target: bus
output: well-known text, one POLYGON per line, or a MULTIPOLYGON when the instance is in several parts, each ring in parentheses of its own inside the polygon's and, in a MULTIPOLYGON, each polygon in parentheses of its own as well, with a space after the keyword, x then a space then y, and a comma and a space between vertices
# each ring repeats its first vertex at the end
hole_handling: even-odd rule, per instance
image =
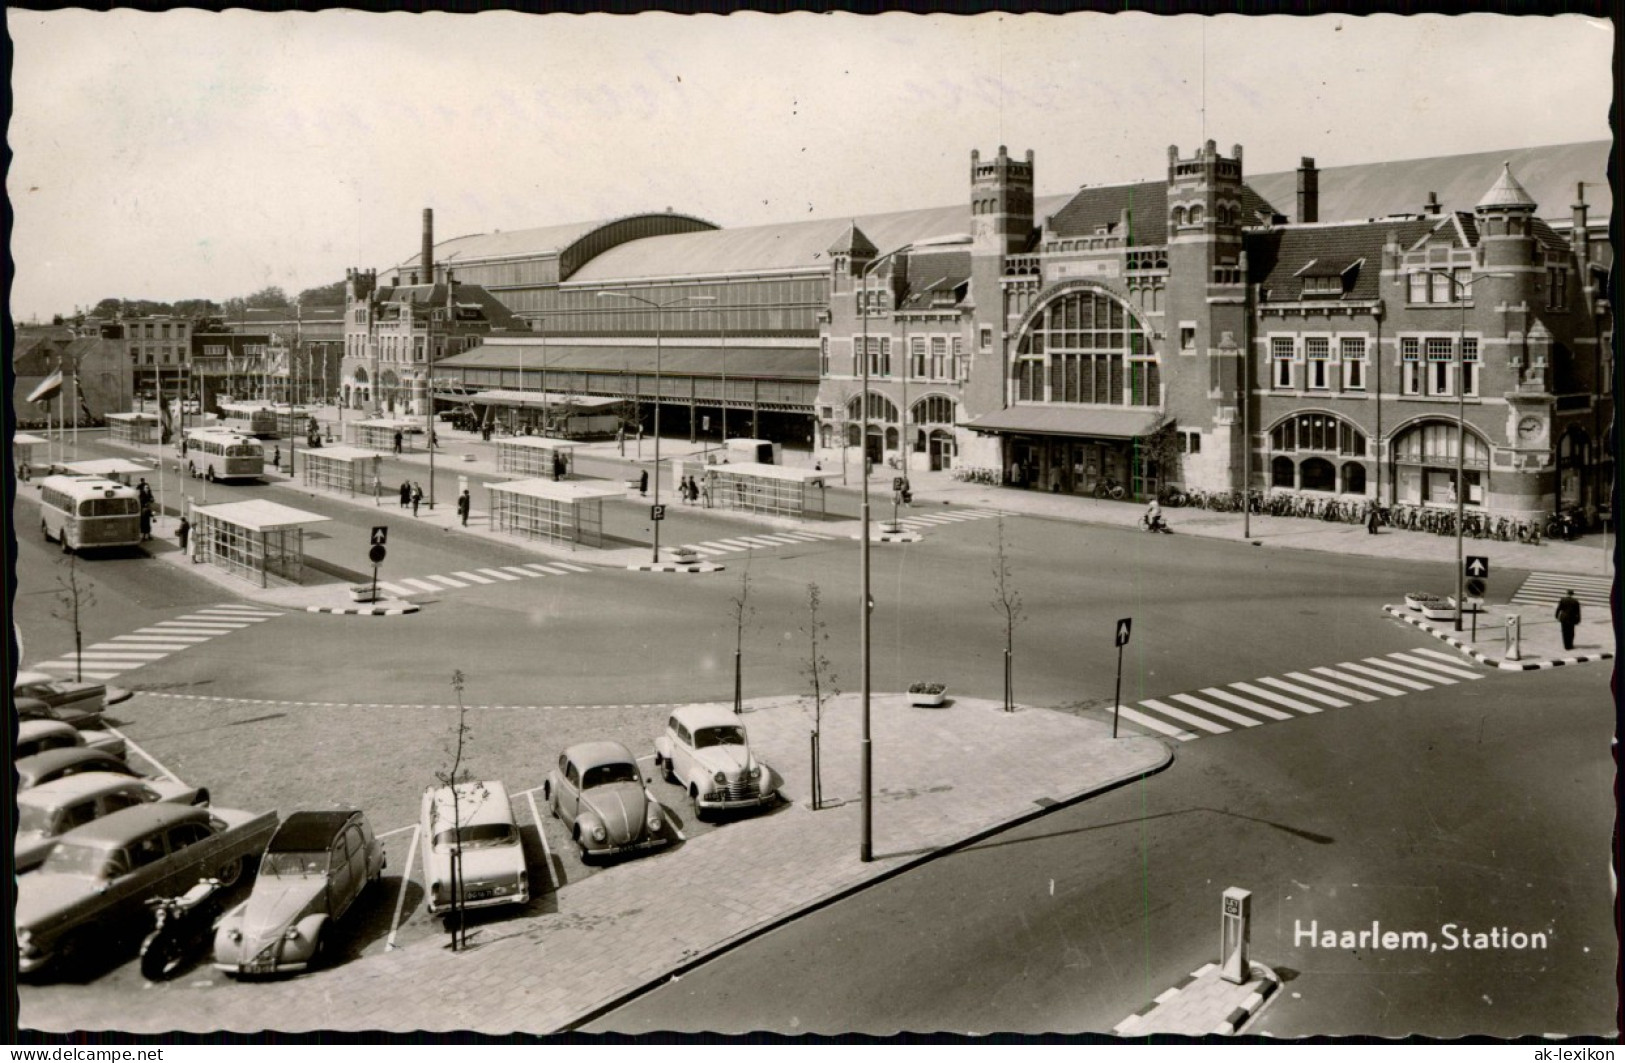
POLYGON ((224 402, 219 405, 222 416, 228 420, 232 429, 257 438, 274 438, 278 436, 279 420, 277 411, 267 404, 248 402, 224 402))
POLYGON ((260 477, 264 474, 265 457, 262 445, 257 441, 236 431, 216 429, 191 429, 184 436, 186 465, 188 473, 195 478, 201 476, 210 482, 260 477))
POLYGON ((99 476, 52 475, 40 480, 41 500, 41 531, 46 541, 58 541, 64 554, 87 548, 106 548, 138 545, 141 541, 140 502, 136 488, 99 476))

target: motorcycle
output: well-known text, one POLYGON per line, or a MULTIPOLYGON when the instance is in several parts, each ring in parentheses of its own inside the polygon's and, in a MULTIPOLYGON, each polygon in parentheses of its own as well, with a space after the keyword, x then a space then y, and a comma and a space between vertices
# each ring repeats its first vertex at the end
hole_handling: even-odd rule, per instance
POLYGON ((216 924, 223 913, 223 886, 217 878, 204 878, 180 897, 148 899, 147 904, 154 910, 155 926, 143 941, 140 952, 140 971, 148 981, 159 981, 172 977, 198 948, 212 940, 216 924))
POLYGON ((1172 530, 1159 515, 1154 519, 1148 514, 1142 516, 1140 523, 1142 530, 1155 533, 1172 534, 1172 530))

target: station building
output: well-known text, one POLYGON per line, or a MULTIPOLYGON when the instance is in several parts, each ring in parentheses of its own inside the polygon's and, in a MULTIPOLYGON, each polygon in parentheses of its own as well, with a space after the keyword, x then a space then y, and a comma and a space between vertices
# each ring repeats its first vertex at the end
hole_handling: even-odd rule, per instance
POLYGON ((1358 500, 1453 506, 1457 489, 1472 509, 1523 518, 1566 505, 1607 508, 1613 475, 1612 345, 1605 143, 1325 170, 1306 158, 1297 172, 1247 179, 1240 145, 1223 154, 1211 140, 1185 154, 1171 147, 1159 179, 1037 197, 1035 156, 971 153, 965 205, 730 230, 673 211, 435 243, 388 272, 425 308, 472 293, 487 319, 459 334, 400 341, 387 364, 372 347, 381 297, 372 272, 352 271, 344 372, 352 397, 381 371, 475 388, 623 398, 647 415, 660 402, 665 431, 697 438, 751 435, 844 462, 850 452, 916 469, 974 466, 1022 489, 1148 497, 1167 487, 1226 492, 1252 487, 1358 500), (1571 198, 1557 209, 1532 196, 1518 174, 1531 174, 1544 199, 1571 198))

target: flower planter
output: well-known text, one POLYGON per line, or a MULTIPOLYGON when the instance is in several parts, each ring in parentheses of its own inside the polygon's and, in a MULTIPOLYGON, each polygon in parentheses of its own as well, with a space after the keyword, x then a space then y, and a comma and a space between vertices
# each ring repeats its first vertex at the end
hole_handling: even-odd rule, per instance
POLYGON ((1413 611, 1421 611, 1431 603, 1436 604, 1441 601, 1436 595, 1413 593, 1407 593, 1404 599, 1406 606, 1413 611))
POLYGON ((1425 603, 1421 611, 1425 619, 1432 620, 1453 620, 1456 615, 1454 605, 1445 601, 1440 600, 1425 603))
POLYGON ((908 693, 910 704, 916 707, 942 707, 946 696, 946 687, 941 684, 913 684, 908 693))

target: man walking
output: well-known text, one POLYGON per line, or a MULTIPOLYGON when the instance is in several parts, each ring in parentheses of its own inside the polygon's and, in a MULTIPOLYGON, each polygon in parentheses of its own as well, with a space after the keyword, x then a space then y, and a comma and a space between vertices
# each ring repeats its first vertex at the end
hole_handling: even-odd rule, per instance
POLYGON ((420 485, 414 483, 411 488, 410 497, 410 501, 412 514, 415 519, 418 515, 419 507, 423 497, 423 491, 420 485))
POLYGON ((647 492, 649 476, 647 470, 643 470, 640 474, 639 485, 640 496, 646 496, 647 492))
POLYGON ((182 515, 176 530, 176 534, 180 549, 184 554, 187 549, 191 527, 188 518, 182 515))
POLYGON ((393 435, 393 453, 398 454, 402 454, 403 442, 403 432, 396 430, 393 435))
POLYGON ((1581 621, 1581 605, 1571 588, 1556 606, 1555 615, 1560 624, 1564 650, 1574 649, 1574 637, 1576 628, 1581 621))
POLYGON ((462 526, 467 526, 471 503, 470 492, 466 489, 460 493, 457 503, 457 509, 462 526))
POLYGON ((399 490, 399 502, 401 508, 405 508, 410 504, 412 491, 410 482, 403 480, 399 490))

